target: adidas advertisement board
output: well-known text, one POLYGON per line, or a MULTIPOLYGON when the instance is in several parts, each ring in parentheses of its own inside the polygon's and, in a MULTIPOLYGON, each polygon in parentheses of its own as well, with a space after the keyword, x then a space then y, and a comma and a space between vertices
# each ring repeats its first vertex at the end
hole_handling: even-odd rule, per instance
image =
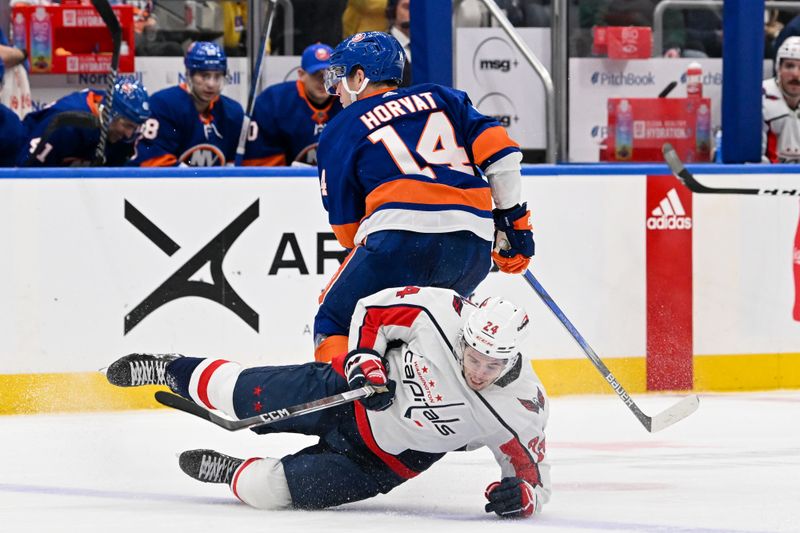
POLYGON ((647 378, 648 390, 664 390, 691 389, 693 382, 693 352, 692 237, 692 195, 674 176, 647 176, 646 224, 647 364, 647 378))
POLYGON ((687 214, 675 187, 672 187, 658 203, 658 206, 653 209, 648 217, 646 222, 648 230, 670 230, 674 229, 683 230, 683 229, 690 230, 692 227, 692 219, 687 214))

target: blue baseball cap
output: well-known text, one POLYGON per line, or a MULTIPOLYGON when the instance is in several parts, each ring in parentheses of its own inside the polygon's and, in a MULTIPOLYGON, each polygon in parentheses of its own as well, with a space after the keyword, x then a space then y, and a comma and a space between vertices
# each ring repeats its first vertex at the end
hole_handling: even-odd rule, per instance
POLYGON ((303 51, 301 63, 301 68, 309 74, 313 74, 323 69, 327 69, 330 64, 330 59, 333 49, 329 46, 321 43, 317 43, 309 46, 303 51))

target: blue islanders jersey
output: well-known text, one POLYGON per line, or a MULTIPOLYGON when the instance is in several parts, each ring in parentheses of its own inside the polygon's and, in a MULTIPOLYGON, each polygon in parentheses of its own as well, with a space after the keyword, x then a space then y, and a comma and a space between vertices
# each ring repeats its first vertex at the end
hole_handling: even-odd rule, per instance
POLYGON ((496 120, 481 114, 472 105, 466 93, 433 84, 421 85, 377 93, 351 104, 323 131, 318 148, 318 164, 322 199, 332 227, 341 245, 349 249, 373 232, 394 229, 425 233, 468 231, 490 242, 493 238, 492 200, 490 188, 481 171, 508 154, 519 151, 518 146, 496 120))
POLYGON ((0 167, 11 167, 16 166, 19 153, 24 146, 26 140, 23 125, 16 113, 4 105, 0 104, 0 167))
POLYGON ((342 108, 337 97, 330 97, 324 106, 317 107, 307 99, 302 83, 299 80, 295 82, 286 82, 274 85, 263 91, 255 101, 251 127, 246 148, 243 164, 247 166, 279 166, 298 162, 316 166, 317 162, 316 150, 320 135, 330 120, 340 112, 342 108))
POLYGON ((143 125, 136 147, 136 154, 131 164, 145 166, 169 166, 184 165, 196 167, 224 166, 234 161, 244 115, 241 105, 232 99, 222 95, 212 103, 209 110, 202 114, 197 111, 192 97, 184 83, 154 93, 149 99, 152 116, 143 125))
MULTIPOLYGON (((87 89, 64 96, 41 110, 27 114, 23 122, 26 131, 27 147, 19 153, 18 162, 19 166, 84 166, 93 161, 96 148, 100 138, 98 123, 92 124, 92 117, 99 117, 99 106, 105 94, 102 90, 87 89), (63 113, 70 113, 85 121, 85 125, 68 124, 60 126, 52 122, 63 113), (43 141, 44 145, 34 158, 33 153, 43 141)), ((133 154, 133 142, 106 143, 106 166, 122 166, 133 154)))

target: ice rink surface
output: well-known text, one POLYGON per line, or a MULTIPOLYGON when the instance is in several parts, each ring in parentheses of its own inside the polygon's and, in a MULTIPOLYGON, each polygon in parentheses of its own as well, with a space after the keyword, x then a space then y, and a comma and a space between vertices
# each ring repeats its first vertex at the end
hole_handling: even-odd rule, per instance
MULTIPOLYGON (((698 533, 800 531, 800 391, 702 395, 699 411, 677 425, 655 434, 648 434, 617 397, 607 396, 552 398, 547 453, 552 466, 553 498, 538 518, 508 522, 483 512, 485 486, 500 476, 490 452, 452 453, 423 474, 384 496, 326 511, 256 511, 237 501, 225 486, 198 483, 178 470, 176 454, 185 449, 212 448, 240 457, 285 455, 313 441, 308 437, 288 435, 258 436, 247 431, 230 433, 189 415, 167 410, 108 413, 0 417, 0 531, 6 533, 29 532, 137 532, 340 532, 367 531, 379 533, 503 531, 560 532, 694 532, 698 533)), ((669 395, 639 395, 635 400, 651 416, 679 399, 669 395)))

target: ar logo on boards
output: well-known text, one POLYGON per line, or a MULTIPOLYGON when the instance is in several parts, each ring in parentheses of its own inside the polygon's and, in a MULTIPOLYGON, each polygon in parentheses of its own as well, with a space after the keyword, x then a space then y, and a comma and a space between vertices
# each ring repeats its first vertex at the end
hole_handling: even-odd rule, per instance
MULTIPOLYGON (((182 297, 193 296, 205 298, 220 304, 234 313, 253 329, 259 331, 259 314, 239 296, 225 277, 222 267, 225 256, 236 240, 259 216, 259 201, 257 200, 179 268, 129 313, 124 318, 124 334, 128 333, 148 315, 165 304, 182 297), (210 271, 212 282, 194 279, 200 270, 206 268, 210 271)), ((181 247, 126 199, 125 204, 125 219, 129 222, 167 255, 172 256, 181 247)))
POLYGON ((652 210, 651 216, 647 218, 646 224, 647 230, 688 230, 692 228, 692 218, 688 216, 675 188, 672 188, 660 202, 658 206, 652 210))

